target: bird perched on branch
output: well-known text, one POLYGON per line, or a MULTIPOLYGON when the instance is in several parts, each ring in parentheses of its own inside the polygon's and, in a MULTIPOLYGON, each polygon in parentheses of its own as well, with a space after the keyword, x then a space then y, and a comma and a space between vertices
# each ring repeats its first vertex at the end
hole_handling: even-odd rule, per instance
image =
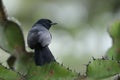
POLYGON ((52 37, 49 31, 49 30, 51 26, 56 24, 58 23, 53 23, 51 20, 47 19, 41 19, 39 20, 34 24, 29 32, 27 37, 27 41, 28 45, 30 48, 35 50, 34 58, 35 60, 35 64, 41 66, 47 63, 49 63, 53 61, 55 61, 55 59, 50 50, 48 46, 51 42, 52 37))

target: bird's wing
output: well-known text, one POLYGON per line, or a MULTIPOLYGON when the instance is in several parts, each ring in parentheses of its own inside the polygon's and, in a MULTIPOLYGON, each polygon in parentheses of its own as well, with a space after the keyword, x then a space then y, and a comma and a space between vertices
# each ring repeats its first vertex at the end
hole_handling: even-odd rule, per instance
POLYGON ((37 25, 35 26, 29 31, 27 39, 28 45, 29 47, 33 49, 37 46, 39 46, 44 47, 49 45, 51 41, 51 37, 52 39, 50 32, 44 27, 40 25, 37 25))
POLYGON ((45 30, 39 31, 38 34, 39 36, 38 41, 41 45, 43 47, 48 46, 51 42, 52 37, 51 36, 50 32, 46 29, 45 30))
POLYGON ((38 41, 38 37, 37 33, 38 35, 38 30, 36 28, 32 28, 29 32, 28 34, 27 41, 28 45, 31 49, 35 48, 36 44, 37 46, 38 41))

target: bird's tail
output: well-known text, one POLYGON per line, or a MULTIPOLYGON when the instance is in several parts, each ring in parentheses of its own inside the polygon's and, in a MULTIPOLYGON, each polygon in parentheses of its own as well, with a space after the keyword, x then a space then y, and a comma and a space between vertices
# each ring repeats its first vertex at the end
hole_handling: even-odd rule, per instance
POLYGON ((44 47, 42 48, 36 48, 35 51, 35 57, 34 55, 35 63, 36 65, 40 65, 41 66, 47 63, 49 63, 53 61, 55 61, 55 59, 48 47, 44 47))

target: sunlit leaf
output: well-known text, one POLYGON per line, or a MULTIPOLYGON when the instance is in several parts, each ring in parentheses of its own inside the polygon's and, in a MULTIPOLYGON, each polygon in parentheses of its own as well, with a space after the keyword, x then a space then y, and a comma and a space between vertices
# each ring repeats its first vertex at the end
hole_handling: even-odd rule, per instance
POLYGON ((117 61, 113 60, 104 60, 99 59, 95 60, 88 64, 87 68, 87 72, 86 72, 88 77, 94 78, 98 80, 99 79, 107 78, 115 75, 119 73, 120 73, 120 65, 117 61))
POLYGON ((39 80, 37 79, 42 80, 74 80, 75 78, 76 76, 77 78, 77 73, 73 72, 72 71, 67 69, 56 62, 51 62, 50 64, 46 64, 46 65, 39 67, 41 66, 37 66, 33 63, 32 65, 29 65, 28 70, 27 79, 30 80, 39 80))
POLYGON ((120 21, 118 21, 114 23, 113 24, 109 29, 109 33, 113 41, 113 43, 112 47, 108 50, 106 55, 109 59, 113 59, 119 61, 120 59, 120 21))
POLYGON ((120 21, 116 21, 116 22, 112 24, 112 25, 109 29, 108 31, 110 35, 112 38, 113 39, 119 39, 120 37, 120 21))
POLYGON ((7 67, 5 67, 1 65, 0 66, 0 80, 24 80, 22 76, 18 73, 6 68, 7 67))

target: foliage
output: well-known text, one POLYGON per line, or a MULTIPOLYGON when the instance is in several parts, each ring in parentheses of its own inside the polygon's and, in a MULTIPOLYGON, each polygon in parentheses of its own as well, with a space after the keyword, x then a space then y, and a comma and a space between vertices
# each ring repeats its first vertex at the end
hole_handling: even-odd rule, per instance
POLYGON ((2 15, 0 17, 1 18, 0 25, 0 48, 4 50, 10 54, 11 56, 7 61, 9 66, 11 69, 7 69, 3 66, 0 66, 0 78, 6 80, 19 80, 20 77, 24 76, 24 79, 27 80, 35 80, 39 79, 41 80, 45 79, 47 80, 51 80, 62 79, 60 80, 66 79, 64 80, 69 79, 67 80, 74 79, 77 75, 77 73, 69 70, 64 67, 56 62, 44 65, 45 66, 36 66, 33 59, 33 53, 29 52, 28 53, 25 49, 25 45, 22 31, 19 24, 14 21, 8 19, 7 16, 4 15, 7 13, 5 13, 3 8, 2 1, 0 0, 1 2, 1 7, 2 7, 0 12, 2 12, 2 15), (13 69, 16 71, 15 73, 14 71, 10 70, 13 69), (20 73, 20 75, 17 73, 16 74, 16 72, 20 73))
POLYGON ((33 59, 34 53, 30 52, 27 52, 25 48, 25 43, 23 33, 21 29, 19 24, 15 21, 8 19, 2 3, 2 0, 0 0, 0 48, 7 52, 11 55, 10 58, 8 58, 7 62, 9 66, 9 69, 4 66, 0 65, 0 79, 3 80, 39 80, 37 79, 44 80, 75 80, 85 80, 101 79, 110 77, 120 73, 120 70, 119 65, 120 67, 119 58, 120 60, 119 54, 120 56, 119 49, 120 31, 120 21, 117 22, 112 25, 110 29, 109 27, 109 33, 111 37, 113 40, 113 45, 108 51, 105 58, 104 57, 100 59, 94 59, 93 57, 93 61, 92 61, 86 66, 87 70, 86 71, 86 75, 82 75, 75 72, 74 72, 68 68, 66 68, 62 65, 56 62, 52 62, 48 64, 46 64, 42 66, 36 66, 33 59))

